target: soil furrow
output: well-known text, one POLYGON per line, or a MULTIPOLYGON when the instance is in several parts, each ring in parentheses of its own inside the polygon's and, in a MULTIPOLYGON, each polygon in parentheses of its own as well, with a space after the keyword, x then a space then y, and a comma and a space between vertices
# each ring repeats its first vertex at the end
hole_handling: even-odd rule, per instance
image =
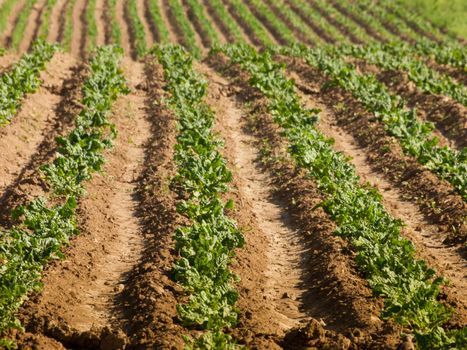
MULTIPOLYGON (((150 36, 152 39, 153 44, 156 43, 160 43, 161 41, 161 36, 158 30, 158 28, 152 18, 149 7, 150 7, 149 0, 143 0, 144 12, 144 17, 148 27, 149 33, 150 31, 150 36)), ((161 11, 161 9, 158 10, 161 11)))
POLYGON ((110 41, 107 41, 107 37, 108 27, 107 29, 108 24, 107 20, 105 17, 105 0, 96 0, 96 4, 94 16, 95 16, 97 29, 96 44, 98 46, 104 45, 110 41))
POLYGON ((47 5, 47 0, 39 0, 32 8, 28 20, 27 25, 23 34, 23 37, 19 45, 19 52, 25 52, 30 49, 35 40, 37 39, 42 22, 42 18, 43 14, 46 9, 47 5))
POLYGON ((144 0, 137 0, 137 5, 138 15, 142 24, 143 25, 145 34, 147 47, 150 48, 153 46, 155 40, 149 24, 147 18, 148 20, 148 10, 146 7, 146 1, 144 0))
POLYGON ((374 116, 369 113, 348 93, 336 87, 321 91, 321 87, 327 80, 323 74, 303 63, 303 61, 287 58, 281 58, 281 62, 286 62, 290 72, 296 72, 304 84, 298 84, 299 88, 306 92, 320 97, 320 101, 332 111, 338 125, 351 134, 366 153, 370 164, 376 172, 384 172, 384 177, 404 194, 404 198, 418 204, 421 210, 429 222, 438 225, 439 235, 445 238, 444 242, 447 246, 456 245, 465 258, 466 253, 461 242, 465 242, 467 235, 467 225, 464 220, 467 215, 467 205, 447 181, 441 180, 411 157, 405 156, 397 140, 387 135, 384 126, 380 123, 374 120, 374 116))
POLYGON ((66 19, 66 11, 69 4, 69 0, 58 0, 52 11, 50 22, 50 27, 47 40, 50 42, 62 42, 65 27, 66 19))
MULTIPOLYGON (((332 112, 327 107, 320 103, 311 94, 301 94, 306 106, 310 108, 317 108, 321 110, 320 117, 317 127, 327 136, 335 139, 334 148, 352 158, 351 162, 354 166, 363 183, 368 183, 382 194, 382 201, 387 211, 394 217, 403 221, 405 225, 403 235, 415 245, 418 257, 424 260, 441 275, 449 279, 450 283, 443 291, 449 296, 448 300, 455 309, 459 319, 467 321, 467 261, 462 256, 458 248, 454 247, 448 247, 443 243, 445 236, 439 233, 438 226, 426 219, 418 205, 406 199, 401 191, 384 178, 384 172, 373 170, 364 149, 358 146, 358 142, 347 132, 338 126, 332 112)), ((300 81, 295 75, 296 81, 300 81)))
POLYGON ((73 29, 73 33, 71 43, 71 53, 76 56, 83 58, 85 56, 87 31, 86 28, 86 11, 87 0, 76 0, 73 10, 72 17, 73 29))
POLYGON ((57 53, 48 64, 46 70, 40 74, 44 82, 37 92, 26 97, 19 112, 12 120, 11 124, 0 130, 0 202, 2 203, 1 218, 0 222, 5 226, 9 220, 9 214, 15 204, 11 196, 26 178, 26 174, 35 170, 41 164, 42 156, 48 153, 44 151, 60 129, 61 119, 65 119, 60 108, 66 94, 64 90, 69 88, 67 83, 76 72, 76 62, 69 55, 57 53))
POLYGON ((20 58, 21 57, 16 54, 12 53, 6 53, 2 56, 0 56, 0 75, 10 70, 13 66, 20 58))
POLYGON ((332 44, 336 42, 336 40, 329 35, 320 27, 313 22, 313 20, 303 13, 300 8, 296 6, 293 2, 289 0, 284 0, 287 4, 310 28, 312 30, 325 41, 328 43, 332 44))
MULTIPOLYGON (((114 106, 111 120, 116 124, 118 135, 113 148, 106 156, 107 160, 103 173, 96 174, 86 187, 87 194, 79 204, 78 219, 81 234, 72 240, 70 247, 66 250, 66 260, 54 262, 48 269, 43 279, 44 289, 26 309, 26 326, 29 332, 41 333, 58 340, 68 347, 93 349, 112 348, 122 348, 126 341, 126 337, 119 326, 124 316, 124 305, 116 301, 123 290, 132 270, 139 262, 144 246, 143 229, 137 216, 140 202, 136 192, 143 165, 145 145, 149 137, 149 129, 144 110, 145 96, 138 91, 120 98, 114 106)), ((122 65, 126 75, 130 80, 130 86, 134 89, 143 82, 142 64, 133 63, 129 59, 122 65)))
POLYGON ((360 26, 362 28, 371 36, 376 40, 382 42, 386 42, 386 40, 376 31, 369 25, 360 19, 354 14, 343 7, 338 3, 335 1, 331 0, 330 3, 337 10, 360 26))
POLYGON ((2 42, 4 46, 8 47, 11 45, 12 35, 17 23, 19 19, 19 16, 25 5, 25 0, 19 0, 15 6, 13 8, 10 14, 9 15, 9 19, 2 36, 1 41, 2 42))
MULTIPOLYGON (((241 276, 239 306, 242 311, 239 328, 235 331, 251 348, 270 349, 282 348, 295 349, 311 346, 321 348, 331 345, 337 348, 354 342, 362 347, 379 344, 398 344, 398 331, 379 320, 382 305, 381 300, 373 298, 366 282, 357 273, 349 244, 333 234, 335 225, 318 205, 323 199, 310 177, 294 167, 286 152, 286 145, 268 113, 266 99, 248 85, 248 76, 234 66, 224 73, 230 77, 228 85, 218 78, 212 78, 220 91, 211 106, 216 106, 220 123, 226 130, 222 131, 226 142, 226 154, 230 156, 231 163, 244 164, 245 169, 233 166, 234 173, 241 179, 236 186, 237 220, 241 226, 245 228, 247 246, 239 251, 234 271, 241 276), (277 243, 271 243, 264 233, 264 228, 270 225, 259 220, 274 215, 274 211, 254 209, 263 203, 256 198, 262 195, 264 187, 274 192, 263 196, 265 201, 281 205, 283 216, 279 218, 283 225, 287 218, 298 233, 284 248, 299 256, 298 262, 290 253, 288 262, 282 262, 289 267, 295 263, 301 266, 303 275, 299 285, 287 292, 287 279, 273 281, 285 267, 278 268, 271 277, 270 271, 274 271, 276 260, 281 264, 281 258, 271 254, 277 243), (286 309, 298 305, 300 313, 295 314, 297 324, 301 313, 307 315, 299 327, 288 329, 287 317, 276 314, 282 312, 281 305, 286 305, 286 309), (274 300, 268 292, 271 285, 284 292, 282 296, 285 300, 274 300), (240 111, 227 96, 232 94, 243 109, 247 106, 248 111, 240 111), (257 191, 253 183, 258 179, 255 174, 260 174, 261 190, 257 191), (264 147, 270 151, 263 159, 268 167, 259 159, 264 151, 264 147), (319 340, 315 339, 318 333, 324 335, 319 340), (275 302, 279 310, 274 310, 275 302)), ((220 72, 229 64, 221 57, 211 57, 210 65, 220 72)))
POLYGON ((127 19, 127 11, 126 9, 127 5, 127 1, 116 1, 116 16, 118 24, 121 30, 121 45, 127 55, 134 57, 136 54, 132 46, 132 42, 130 38, 131 27, 127 19))
POLYGON ((467 146, 467 108, 460 103, 446 96, 434 94, 428 94, 421 91, 414 83, 409 80, 407 73, 398 71, 379 71, 377 78, 386 85, 391 93, 396 94, 404 98, 408 107, 417 109, 418 115, 421 118, 435 123, 437 129, 442 133, 443 137, 448 139, 450 146, 459 150, 467 146))

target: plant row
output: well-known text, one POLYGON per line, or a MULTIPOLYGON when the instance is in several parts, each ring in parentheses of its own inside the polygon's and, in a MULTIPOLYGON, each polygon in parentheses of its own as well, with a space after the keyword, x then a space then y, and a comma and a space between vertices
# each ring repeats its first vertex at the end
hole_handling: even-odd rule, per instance
POLYGON ((8 124, 17 112, 21 105, 22 100, 26 94, 35 92, 43 82, 40 78, 40 74, 45 68, 46 64, 50 61, 57 50, 57 46, 38 40, 33 44, 31 53, 24 54, 18 62, 14 65, 10 71, 4 73, 0 78, 0 126, 8 124))
POLYGON ((337 50, 340 54, 352 56, 364 60, 368 63, 373 64, 385 70, 402 71, 407 73, 409 80, 413 81, 419 89, 426 93, 433 94, 442 94, 450 97, 464 105, 467 105, 467 90, 463 85, 454 81, 449 77, 438 72, 430 67, 422 61, 410 54, 412 49, 410 45, 404 42, 399 42, 388 44, 377 44, 362 46, 345 46, 341 47, 337 50))
POLYGON ((131 29, 133 34, 133 38, 137 55, 140 57, 144 56, 147 50, 146 34, 142 23, 138 13, 137 4, 137 0, 129 0, 127 3, 130 20, 131 24, 131 29))
POLYGON ((12 48, 18 49, 21 42, 24 36, 24 33, 29 20, 29 17, 33 8, 37 1, 38 0, 26 0, 22 9, 18 17, 15 22, 15 26, 12 33, 11 38, 11 42, 10 44, 12 48))
POLYGON ((87 29, 87 35, 88 45, 87 49, 92 52, 96 46, 97 40, 97 34, 98 28, 97 30, 96 15, 96 0, 88 0, 85 12, 87 29))
POLYGON ((243 36, 240 28, 237 22, 236 22, 228 11, 227 7, 223 4, 222 0, 205 0, 213 10, 218 18, 223 21, 223 23, 226 27, 228 31, 230 36, 237 42, 242 42, 245 40, 243 36))
POLYGON ((65 24, 65 26, 63 36, 63 42, 62 44, 66 52, 71 51, 71 47, 73 32, 73 11, 77 0, 71 0, 66 3, 65 24))
POLYGON ((208 38, 211 46, 218 44, 220 42, 218 34, 212 25, 210 20, 207 17, 203 7, 199 0, 185 0, 188 6, 192 12, 195 19, 199 24, 203 32, 208 38))
POLYGON ((262 0, 247 0, 248 3, 250 3, 252 8, 266 21, 281 38, 282 41, 290 45, 297 42, 297 38, 289 26, 276 16, 269 6, 262 0))
POLYGON ((352 94, 370 112, 374 114, 376 118, 384 124, 389 134, 398 139, 405 153, 414 157, 422 164, 443 179, 447 180, 462 197, 467 201, 467 148, 460 151, 453 150, 447 147, 439 147, 439 141, 433 134, 434 124, 421 121, 417 118, 416 110, 407 108, 399 96, 391 95, 384 84, 378 81, 374 74, 360 74, 354 66, 345 62, 333 50, 311 49, 304 46, 296 46, 292 48, 283 48, 282 53, 302 58, 310 65, 325 73, 330 79, 328 86, 336 85, 352 94))
POLYGON ((39 32, 39 38, 40 38, 46 41, 48 36, 50 27, 50 20, 52 12, 53 9, 57 2, 57 0, 47 0, 43 14, 41 17, 41 22, 39 32))
POLYGON ((148 9, 153 22, 157 30, 158 35, 160 43, 166 44, 170 41, 169 36, 169 31, 163 19, 160 11, 161 11, 158 0, 148 0, 148 9))
POLYGON ((196 42, 196 36, 194 31, 192 25, 188 19, 180 0, 168 0, 171 13, 180 31, 183 36, 183 42, 185 47, 196 57, 201 57, 201 52, 196 42))
POLYGON ((19 224, 8 230, 0 232, 0 260, 2 264, 0 271, 0 333, 10 328, 21 328, 19 321, 15 317, 15 313, 30 292, 41 289, 41 275, 44 265, 51 260, 62 256, 61 247, 68 242, 70 237, 77 234, 75 213, 78 199, 84 192, 83 182, 90 179, 93 172, 100 170, 104 162, 103 151, 111 147, 116 130, 107 118, 112 104, 120 94, 128 92, 124 78, 118 66, 123 51, 113 47, 99 47, 89 63, 90 75, 83 87, 82 109, 77 117, 75 128, 65 137, 58 137, 57 155, 53 163, 42 166, 40 171, 51 191, 49 195, 54 204, 50 204, 45 197, 36 197, 27 204, 13 210, 13 218, 19 220, 19 224))
POLYGON ((3 34, 4 29, 5 30, 8 23, 9 17, 15 5, 16 3, 17 5, 17 0, 5 0, 0 6, 0 36, 4 35, 3 34))
POLYGON ((177 305, 178 316, 185 327, 206 330, 201 336, 195 339, 185 338, 188 349, 238 349, 233 338, 222 330, 235 326, 237 322, 237 310, 235 306, 238 294, 233 285, 237 278, 229 269, 229 264, 237 249, 244 244, 244 239, 235 222, 225 214, 225 210, 233 208, 233 201, 223 201, 222 196, 227 192, 232 176, 219 150, 222 144, 211 131, 215 119, 214 112, 202 101, 207 93, 207 82, 192 69, 192 56, 179 46, 155 47, 154 52, 163 67, 167 90, 170 94, 167 104, 178 119, 178 134, 174 158, 177 168, 177 173, 173 180, 173 186, 181 198, 176 210, 188 220, 189 224, 178 227, 174 236, 179 257, 173 268, 173 278, 182 285, 188 296, 188 302, 177 305))
POLYGON ((264 27, 259 21, 251 12, 247 6, 240 0, 231 0, 229 3, 236 15, 242 19, 247 27, 246 31, 251 31, 253 35, 261 44, 263 46, 273 45, 274 43, 267 31, 264 27))
POLYGON ((410 48, 416 53, 421 56, 427 56, 434 59, 438 64, 450 65, 450 66, 459 68, 465 71, 467 70, 467 48, 459 44, 452 43, 446 44, 439 44, 426 40, 418 41, 415 46, 410 48))
POLYGON ((335 234, 350 239, 356 252, 356 263, 367 279, 375 295, 384 298, 384 307, 381 317, 392 319, 414 334, 418 347, 425 349, 455 347, 459 349, 466 345, 467 329, 455 330, 447 330, 443 327, 451 318, 451 311, 439 301, 440 287, 444 282, 442 278, 436 278, 433 270, 427 267, 426 263, 416 258, 413 245, 401 236, 402 222, 390 216, 383 206, 381 194, 367 184, 362 184, 353 165, 349 163, 345 155, 332 149, 333 140, 326 137, 316 127, 319 111, 303 108, 295 89, 293 81, 286 78, 283 65, 274 62, 271 51, 260 54, 246 45, 223 47, 223 52, 244 69, 250 73, 250 84, 261 91, 269 100, 268 108, 274 120, 281 128, 281 133, 288 142, 288 152, 299 168, 305 169, 316 182, 325 197, 320 205, 337 224, 335 234))
POLYGON ((117 1, 119 0, 107 0, 108 16, 110 24, 110 40, 112 44, 117 45, 121 45, 121 31, 120 27, 118 23, 116 5, 117 7, 117 1))

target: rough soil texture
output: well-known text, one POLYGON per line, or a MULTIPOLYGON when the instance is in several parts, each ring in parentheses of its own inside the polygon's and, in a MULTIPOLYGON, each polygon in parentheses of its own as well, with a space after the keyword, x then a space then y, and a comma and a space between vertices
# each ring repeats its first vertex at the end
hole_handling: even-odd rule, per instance
POLYGON ((2 74, 7 71, 10 70, 14 63, 15 63, 21 58, 16 54, 10 53, 6 53, 2 56, 0 56, 0 74, 2 74))
POLYGON ((106 0, 96 0, 95 14, 94 15, 96 19, 97 32, 96 41, 96 45, 101 46, 101 45, 105 45, 107 43, 106 34, 108 30, 107 29, 108 24, 106 20, 105 8, 105 4, 106 0))
POLYGON ((447 247, 443 242, 445 237, 439 233, 438 226, 430 222, 423 214, 419 206, 405 199, 403 193, 384 178, 384 173, 373 170, 363 149, 358 146, 358 142, 347 132, 338 126, 331 112, 312 95, 308 94, 302 94, 302 99, 308 108, 317 108, 321 109, 319 122, 317 126, 325 135, 335 140, 334 148, 352 158, 351 162, 354 166, 363 183, 369 183, 382 194, 382 202, 388 212, 394 217, 403 221, 405 226, 402 233, 408 239, 413 242, 417 250, 418 258, 423 259, 441 275, 451 281, 442 291, 448 296, 447 300, 455 309, 457 313, 455 320, 459 320, 459 324, 467 322, 467 262, 457 247, 447 247))
POLYGON ((304 83, 297 86, 308 94, 314 94, 320 97, 322 102, 332 111, 339 126, 351 134, 357 140, 360 147, 364 148, 370 163, 376 171, 383 171, 386 179, 404 193, 404 197, 418 204, 426 217, 434 224, 438 225, 439 235, 443 237, 446 245, 454 244, 460 250, 460 254, 465 254, 465 250, 460 242, 464 242, 467 236, 467 225, 465 221, 467 206, 460 196, 456 193, 450 184, 438 178, 412 158, 404 155, 397 140, 387 135, 382 124, 376 121, 352 96, 338 88, 321 91, 321 86, 327 80, 322 74, 299 60, 283 58, 281 60, 288 63, 289 70, 297 73, 304 83))
POLYGON ((61 87, 63 82, 69 80, 74 72, 76 61, 67 54, 57 53, 47 65, 46 70, 41 73, 42 85, 37 92, 27 96, 23 101, 22 106, 18 114, 14 117, 9 125, 0 129, 0 193, 4 193, 6 189, 12 185, 23 173, 24 168, 29 164, 36 155, 40 144, 47 138, 51 138, 49 133, 55 126, 55 122, 61 117, 57 112, 57 108, 62 99, 62 94, 61 87))
MULTIPOLYGON (((86 187, 88 193, 79 204, 78 221, 81 234, 72 241, 71 245, 65 252, 68 259, 51 263, 43 279, 44 285, 43 291, 32 299, 24 309, 24 324, 29 332, 40 333, 60 341, 68 347, 79 348, 120 348, 128 341, 121 330, 116 331, 110 330, 122 319, 121 305, 115 303, 125 286, 130 271, 139 263, 143 249, 142 227, 137 216, 139 202, 136 195, 137 185, 143 165, 144 155, 144 146, 149 136, 149 126, 144 116, 145 95, 133 93, 118 100, 114 108, 113 119, 119 133, 112 151, 107 154, 107 163, 102 174, 96 174, 86 187)), ((133 88, 140 83, 143 76, 141 64, 126 62, 124 67, 131 78, 129 85, 133 88)))
MULTIPOLYGON (((285 145, 267 112, 266 102, 257 92, 248 86, 246 75, 236 68, 225 71, 227 62, 217 55, 209 64, 230 77, 231 87, 219 95, 233 95, 241 105, 249 104, 248 118, 240 117, 232 112, 224 112, 226 119, 230 114, 231 122, 223 121, 228 129, 226 133, 227 150, 247 137, 254 137, 254 147, 259 151, 267 142, 272 152, 266 160, 267 168, 261 169, 258 160, 248 159, 262 171, 268 170, 265 176, 271 180, 262 186, 271 186, 275 195, 267 200, 277 200, 285 206, 284 211, 290 216, 294 229, 299 231, 303 241, 302 250, 299 249, 300 263, 305 272, 303 277, 304 284, 294 290, 299 296, 301 288, 306 289, 301 301, 300 311, 313 318, 308 324, 291 329, 286 333, 278 334, 277 327, 273 329, 268 328, 269 319, 263 311, 268 309, 261 297, 267 290, 268 269, 267 264, 268 239, 257 239, 262 236, 256 233, 251 222, 248 226, 252 231, 252 235, 246 230, 247 242, 252 239, 252 244, 238 251, 238 266, 236 271, 242 278, 240 290, 242 297, 239 305, 242 311, 238 333, 240 338, 260 349, 267 349, 267 343, 272 341, 287 349, 299 349, 306 345, 319 347, 340 344, 337 348, 349 348, 372 346, 394 346, 399 342, 398 333, 391 325, 381 322, 378 316, 382 306, 379 300, 374 299, 365 281, 359 277, 354 265, 350 247, 345 241, 333 235, 334 224, 322 210, 314 208, 322 199, 313 182, 302 172, 295 168, 285 152, 285 145), (263 278, 252 283, 251 279, 257 278, 263 269, 263 278), (258 291, 258 285, 262 285, 265 290, 258 291), (236 137, 236 132, 248 136, 236 137), (248 276, 248 280, 244 281, 242 276, 248 276), (259 254, 266 254, 266 259, 259 254)), ((239 203, 246 202, 253 212, 255 204, 248 202, 248 187, 242 184, 239 190, 247 192, 239 203)), ((233 164, 240 151, 234 149, 230 151, 233 164)), ((252 171, 246 184, 255 179, 252 171)), ((222 110, 227 102, 215 104, 222 110)), ((252 144, 243 144, 239 147, 252 147, 252 144)), ((253 216, 255 223, 259 216, 253 216)), ((262 213, 260 218, 268 214, 262 213)), ((259 194, 255 193, 253 199, 259 194)))
POLYGON ((52 10, 49 23, 50 26, 49 29, 47 40, 51 42, 61 42, 63 34, 65 23, 65 18, 66 18, 65 14, 68 2, 68 0, 58 0, 52 10))
POLYGON ((76 0, 73 10, 72 16, 73 32, 71 43, 71 53, 76 56, 84 57, 86 48, 87 35, 86 20, 85 10, 87 2, 87 0, 76 0))

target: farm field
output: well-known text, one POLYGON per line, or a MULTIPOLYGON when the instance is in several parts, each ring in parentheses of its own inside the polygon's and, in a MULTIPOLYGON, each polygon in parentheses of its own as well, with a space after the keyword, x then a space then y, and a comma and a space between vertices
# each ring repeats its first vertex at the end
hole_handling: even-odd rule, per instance
POLYGON ((103 349, 467 349, 467 40, 448 28, 440 27, 396 0, 0 0, 0 349, 103 349))

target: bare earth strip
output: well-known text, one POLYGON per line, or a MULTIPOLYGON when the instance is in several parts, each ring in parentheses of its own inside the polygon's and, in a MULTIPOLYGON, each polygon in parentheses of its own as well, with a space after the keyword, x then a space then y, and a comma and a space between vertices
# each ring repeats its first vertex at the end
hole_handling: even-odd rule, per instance
POLYGON ((77 63, 67 55, 58 53, 56 54, 48 65, 46 71, 40 74, 44 82, 40 90, 26 98, 19 113, 13 118, 11 124, 1 129, 0 130, 0 194, 4 191, 20 173, 24 166, 29 162, 36 151, 36 149, 43 139, 48 136, 45 132, 47 126, 60 116, 55 115, 55 109, 61 98, 59 92, 59 88, 64 80, 69 79, 72 74, 71 68, 77 63))
MULTIPOLYGON (((113 120, 116 124, 118 135, 113 150, 106 155, 107 161, 103 173, 96 174, 86 187, 87 194, 80 204, 78 218, 81 234, 74 239, 66 253, 67 259, 51 265, 43 279, 44 287, 36 302, 28 308, 30 330, 43 333, 64 343, 68 347, 94 348, 94 342, 116 341, 114 337, 101 336, 119 322, 122 305, 116 303, 119 294, 124 288, 129 273, 139 261, 143 248, 142 228, 137 217, 139 202, 135 194, 144 156, 144 146, 149 136, 149 128, 144 115, 145 96, 133 92, 127 96, 121 97, 114 107, 113 120)), ((142 66, 127 60, 124 68, 131 80, 132 88, 141 83, 143 75, 142 66)), ((119 335, 118 341, 124 341, 124 335, 119 335)), ((108 344, 109 348, 120 348, 108 344)))
POLYGON ((86 34, 87 36, 85 25, 83 19, 85 15, 85 11, 87 0, 77 0, 73 9, 72 19, 73 27, 73 32, 71 44, 71 53, 76 56, 83 57, 86 44, 86 34))
POLYGON ((96 43, 98 46, 105 45, 106 43, 106 26, 109 24, 105 22, 104 13, 104 6, 105 0, 96 0, 95 14, 97 29, 96 43))
POLYGON ((116 2, 116 15, 119 28, 120 26, 121 32, 121 44, 124 50, 126 55, 130 55, 132 54, 132 50, 131 48, 129 31, 130 29, 128 24, 125 19, 125 7, 127 2, 122 0, 116 2))
POLYGON ((19 46, 19 52, 24 52, 28 50, 35 38, 40 27, 41 21, 41 16, 46 5, 46 0, 38 0, 32 8, 28 18, 27 25, 23 34, 23 36, 19 46))
POLYGON ((63 34, 63 31, 65 27, 65 13, 67 5, 70 0, 58 0, 54 7, 50 16, 50 25, 49 34, 47 38, 48 42, 61 42, 63 34))

